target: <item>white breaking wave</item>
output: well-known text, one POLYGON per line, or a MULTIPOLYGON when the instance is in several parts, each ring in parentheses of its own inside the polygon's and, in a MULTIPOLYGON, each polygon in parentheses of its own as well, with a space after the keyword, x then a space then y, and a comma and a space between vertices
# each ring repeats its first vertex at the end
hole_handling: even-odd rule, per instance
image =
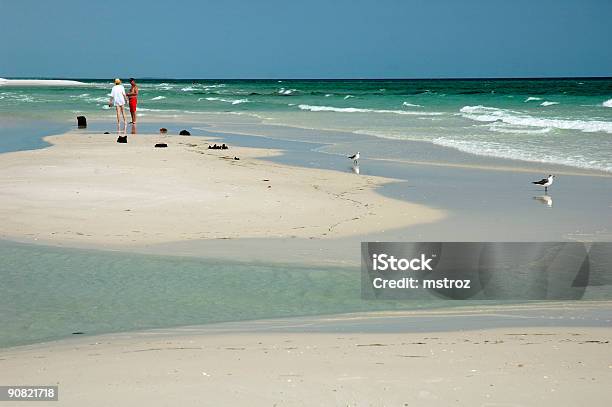
POLYGON ((342 108, 327 106, 321 106, 301 104, 297 106, 302 110, 306 110, 314 112, 327 112, 350 113, 385 113, 390 114, 413 115, 428 115, 433 116, 442 115, 445 113, 437 112, 419 112, 400 110, 379 110, 375 109, 355 108, 350 107, 348 108, 342 108))
POLYGON ((531 128, 520 126, 514 126, 499 122, 495 122, 489 125, 485 125, 488 130, 495 132, 509 134, 544 134, 548 133, 554 129, 549 127, 541 128, 531 128))
POLYGON ((538 97, 529 97, 523 102, 538 101, 542 99, 538 97))
POLYGON ((187 87, 180 89, 185 92, 189 91, 193 91, 197 90, 197 88, 191 87, 187 87))
POLYGON ((284 95, 290 95, 297 91, 296 89, 289 89, 281 88, 278 92, 279 94, 284 95))
POLYGON ((456 140, 442 137, 431 140, 435 144, 455 149, 464 152, 472 154, 527 161, 566 165, 579 168, 600 170, 608 172, 612 172, 612 166, 605 162, 598 162, 579 155, 570 156, 566 155, 558 155, 549 152, 545 148, 541 151, 532 149, 526 150, 518 149, 501 143, 482 141, 456 140))
POLYGON ((350 98, 354 98, 354 96, 350 95, 348 95, 343 98, 346 100, 350 98))
POLYGON ((371 136, 378 138, 393 140, 416 141, 430 141, 420 137, 411 136, 405 132, 397 131, 385 131, 375 130, 360 129, 352 132, 355 134, 371 136))
POLYGON ((554 128, 566 130, 579 130, 585 132, 601 132, 612 133, 612 122, 595 120, 575 120, 548 118, 538 118, 519 112, 508 110, 489 107, 480 106, 465 106, 460 109, 463 117, 473 120, 483 122, 494 122, 498 121, 517 126, 524 126, 546 128, 554 128))
POLYGON ((51 87, 55 86, 62 87, 83 86, 87 86, 88 84, 82 82, 71 80, 62 80, 40 79, 6 79, 0 78, 0 86, 25 87, 51 87))
POLYGON ((166 83, 162 83, 154 85, 155 87, 160 89, 163 90, 171 90, 172 88, 172 86, 170 84, 166 83))
POLYGON ((408 107, 423 107, 422 105, 414 104, 406 102, 403 102, 402 105, 408 107))
POLYGON ((166 99, 166 97, 164 96, 157 96, 155 97, 154 97, 150 100, 159 100, 166 99))
MULTIPOLYGON (((220 98, 212 97, 208 97, 204 99, 210 101, 219 101, 227 103, 230 103, 234 105, 245 103, 247 103, 250 101, 247 99, 234 99, 236 100, 220 98)), ((199 101, 203 99, 201 98, 200 97, 199 101)))
POLYGON ((558 103, 560 102, 545 101, 541 103, 541 106, 548 106, 560 104, 558 103))
POLYGON ((12 100, 19 102, 28 102, 26 103, 32 102, 36 102, 36 100, 31 96, 19 94, 14 94, 4 93, 4 95, 9 97, 12 100))
POLYGON ((602 105, 602 106, 607 107, 612 107, 612 99, 610 99, 608 100, 603 102, 602 105))
POLYGON ((138 111, 158 112, 180 112, 179 110, 173 109, 160 109, 144 108, 138 107, 138 111))
POLYGON ((227 86, 224 84, 216 84, 212 85, 203 85, 205 89, 221 88, 227 86))

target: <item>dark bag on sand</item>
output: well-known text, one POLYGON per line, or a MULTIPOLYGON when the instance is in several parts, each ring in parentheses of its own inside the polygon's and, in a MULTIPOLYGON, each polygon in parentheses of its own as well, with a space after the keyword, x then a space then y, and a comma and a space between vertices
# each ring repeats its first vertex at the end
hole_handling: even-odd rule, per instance
POLYGON ((87 127, 87 123, 86 118, 85 116, 77 116, 77 124, 78 128, 85 128, 87 127))
POLYGON ((168 147, 166 143, 158 143, 153 147, 160 148, 164 148, 168 147))
POLYGON ((127 135, 123 136, 118 136, 117 141, 117 143, 127 143, 127 135))

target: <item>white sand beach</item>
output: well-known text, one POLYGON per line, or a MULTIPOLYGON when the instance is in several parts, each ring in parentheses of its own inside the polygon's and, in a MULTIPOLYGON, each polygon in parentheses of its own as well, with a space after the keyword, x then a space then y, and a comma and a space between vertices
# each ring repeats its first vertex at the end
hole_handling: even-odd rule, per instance
POLYGON ((128 144, 115 143, 117 136, 74 131, 64 135, 47 137, 52 146, 43 149, 2 154, 0 162, 1 201, 0 216, 3 220, 0 230, 1 238, 59 244, 90 244, 106 247, 203 239, 223 239, 243 237, 323 238, 347 236, 387 230, 442 219, 443 212, 420 205, 385 197, 376 193, 375 188, 394 180, 327 170, 308 169, 271 163, 258 159, 280 154, 275 150, 232 147, 228 150, 208 150, 208 140, 199 137, 147 135, 130 135, 128 144), (168 143, 168 148, 153 148, 157 142, 168 143))
MULTIPOLYGON (((487 325, 481 317, 496 316, 498 321, 509 320, 501 308, 481 308, 472 312, 444 311, 316 317, 307 322, 286 320, 277 325, 264 321, 247 323, 249 329, 240 332, 241 322, 230 325, 219 324, 206 328, 187 328, 85 337, 0 350, 0 382, 59 385, 59 406, 149 405, 214 406, 229 405, 274 406, 554 406, 608 406, 610 400, 609 383, 612 378, 611 328, 580 326, 522 326, 519 318, 517 326, 455 331, 361 332, 358 325, 375 317, 390 325, 403 317, 408 325, 432 323, 444 331, 443 320, 487 325), (335 332, 298 332, 318 324, 335 325, 335 332)), ((539 319, 526 308, 522 315, 539 319)))
POLYGON ((612 0, 548 2, 436 1, 177 2, 41 2, 0 0, 3 38, 0 53, 0 407, 612 407, 612 55, 610 51, 612 0))

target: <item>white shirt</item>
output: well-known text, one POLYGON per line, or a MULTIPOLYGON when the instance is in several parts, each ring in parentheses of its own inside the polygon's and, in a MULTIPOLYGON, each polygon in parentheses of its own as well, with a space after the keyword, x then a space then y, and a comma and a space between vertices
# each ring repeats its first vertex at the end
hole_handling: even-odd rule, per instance
POLYGON ((126 93, 124 88, 123 85, 116 85, 112 88, 110 96, 114 99, 113 100, 115 106, 121 106, 125 105, 126 101, 126 93))

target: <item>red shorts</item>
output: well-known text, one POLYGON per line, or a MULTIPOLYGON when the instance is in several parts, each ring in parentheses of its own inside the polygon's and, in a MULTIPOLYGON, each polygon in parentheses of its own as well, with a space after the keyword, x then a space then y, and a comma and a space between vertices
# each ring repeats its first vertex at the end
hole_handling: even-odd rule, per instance
POLYGON ((137 100, 136 98, 132 98, 129 100, 129 104, 130 110, 131 112, 135 112, 137 107, 137 100))

